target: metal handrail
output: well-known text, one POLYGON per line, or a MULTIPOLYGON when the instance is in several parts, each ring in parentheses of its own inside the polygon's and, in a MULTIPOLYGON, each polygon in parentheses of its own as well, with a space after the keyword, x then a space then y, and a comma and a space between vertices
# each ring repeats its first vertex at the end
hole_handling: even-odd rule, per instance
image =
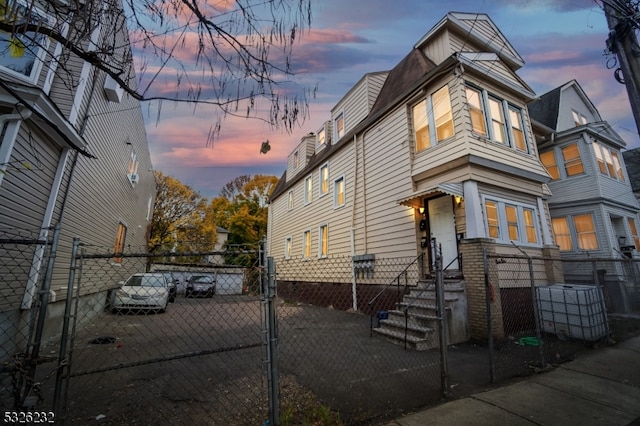
MULTIPOLYGON (((398 295, 399 298, 400 288, 400 280, 404 275, 405 282, 404 286, 406 289, 407 283, 408 270, 411 266, 420 260, 421 262, 424 257, 424 253, 422 253, 413 260, 392 280, 369 301, 367 305, 370 309, 377 299, 390 287, 395 284, 396 284, 398 295)), ((370 319, 370 335, 373 336, 373 320, 374 312, 375 311, 371 310, 370 319)))

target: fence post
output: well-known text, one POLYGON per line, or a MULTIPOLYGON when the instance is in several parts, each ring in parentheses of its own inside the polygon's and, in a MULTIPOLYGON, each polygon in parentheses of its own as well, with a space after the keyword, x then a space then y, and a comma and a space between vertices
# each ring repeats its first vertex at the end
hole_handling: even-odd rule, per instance
POLYGON ((32 389, 38 385, 34 382, 39 355, 46 318, 46 314, 48 307, 50 287, 53 271, 53 267, 55 260, 59 241, 60 227, 59 221, 55 226, 51 246, 50 253, 47 265, 46 273, 39 292, 40 300, 40 305, 38 311, 37 321, 31 354, 29 364, 28 378, 26 384, 24 392, 19 401, 20 405, 18 408, 35 405, 30 403, 27 399, 32 389))
POLYGON ((273 257, 267 257, 267 271, 264 289, 264 298, 266 321, 265 320, 266 334, 267 364, 268 386, 269 408, 269 424, 276 426, 280 425, 279 406, 279 381, 276 324, 276 310, 275 301, 276 295, 275 272, 275 265, 273 257))
POLYGON ((444 289, 443 270, 441 251, 441 246, 436 249, 435 263, 436 279, 436 288, 437 306, 439 318, 439 326, 441 381, 442 394, 444 397, 448 396, 448 347, 448 328, 444 289))
POLYGON ((60 395, 62 388, 62 381, 65 375, 68 371, 70 367, 66 352, 67 345, 69 334, 69 329, 71 314, 71 309, 73 292, 75 280, 75 276, 78 248, 80 244, 80 239, 76 236, 73 241, 67 288, 67 293, 65 303, 65 310, 58 358, 58 362, 53 399, 53 407, 54 413, 61 413, 58 415, 65 416, 60 409, 60 395))
POLYGON ((538 342, 538 348, 540 359, 541 364, 541 368, 544 369, 547 367, 545 358, 544 353, 540 319, 538 310, 539 306, 538 303, 538 299, 536 290, 533 266, 533 261, 531 257, 527 255, 528 266, 530 282, 531 291, 532 295, 534 319, 536 328, 536 335, 538 342))

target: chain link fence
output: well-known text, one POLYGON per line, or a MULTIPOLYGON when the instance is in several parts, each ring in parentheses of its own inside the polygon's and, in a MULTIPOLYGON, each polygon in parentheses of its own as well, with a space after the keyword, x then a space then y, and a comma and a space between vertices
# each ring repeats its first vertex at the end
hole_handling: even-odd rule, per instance
MULTIPOLYGON (((27 230, 3 228, 0 232, 0 407, 6 411, 17 405, 33 405, 42 400, 39 383, 36 379, 36 370, 38 366, 53 358, 41 353, 41 342, 48 299, 45 278, 53 263, 53 240, 57 239, 58 229, 27 230)), ((48 371, 49 376, 56 371, 48 371)))
POLYGON ((638 261, 630 259, 596 259, 566 260, 521 256, 485 255, 486 293, 488 318, 487 323, 491 364, 491 380, 495 382, 518 376, 531 374, 574 359, 580 352, 592 347, 612 342, 638 332, 637 321, 630 320, 640 312, 638 285, 638 261), (549 282, 549 276, 561 277, 561 282, 549 282))
POLYGON ((640 312, 637 261, 604 259, 568 260, 492 255, 484 255, 486 312, 473 312, 466 304, 468 284, 461 272, 448 274, 438 263, 426 268, 422 258, 381 258, 369 255, 304 259, 274 259, 254 250, 207 253, 170 253, 152 256, 142 251, 113 254, 110 248, 85 246, 76 239, 68 255, 56 257, 57 231, 53 230, 0 234, 0 250, 2 287, 0 337, 2 344, 1 391, 3 410, 49 410, 59 423, 84 425, 98 420, 103 424, 198 424, 217 425, 280 424, 380 424, 409 411, 450 398, 461 397, 517 376, 532 374, 577 357, 581 351, 634 331, 627 318, 640 312), (469 339, 469 315, 486 316, 487 341, 469 339), (169 286, 154 286, 153 279, 165 279, 169 286), (43 334, 45 325, 56 331, 43 334))

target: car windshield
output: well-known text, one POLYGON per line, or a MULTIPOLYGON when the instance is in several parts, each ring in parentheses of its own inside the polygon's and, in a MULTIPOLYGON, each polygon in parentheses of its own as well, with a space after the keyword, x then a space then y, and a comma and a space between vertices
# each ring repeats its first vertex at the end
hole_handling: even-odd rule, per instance
POLYGON ((162 277, 153 275, 135 275, 130 278, 127 283, 127 286, 135 286, 156 287, 164 287, 164 281, 162 277))
POLYGON ((200 283, 211 283, 212 281, 211 277, 203 276, 199 276, 201 277, 197 277, 193 278, 193 282, 200 283))

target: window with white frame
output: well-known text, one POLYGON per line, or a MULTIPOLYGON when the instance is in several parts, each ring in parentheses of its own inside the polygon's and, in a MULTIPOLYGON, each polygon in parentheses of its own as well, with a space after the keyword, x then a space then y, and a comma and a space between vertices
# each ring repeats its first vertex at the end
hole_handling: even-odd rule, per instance
POLYGON ((564 166, 564 171, 567 176, 572 176, 582 174, 584 173, 584 167, 582 162, 579 148, 577 143, 572 143, 561 148, 562 155, 564 166))
POLYGON ((589 213, 586 214, 574 215, 552 218, 552 226, 556 242, 561 251, 573 251, 575 246, 579 250, 598 250, 599 248, 593 215, 589 213))
POLYGON ((622 169, 619 157, 616 150, 612 150, 601 144, 594 142, 592 144, 598 165, 598 168, 601 174, 621 181, 625 181, 624 173, 622 169))
POLYGON ((334 182, 334 208, 341 207, 345 205, 345 181, 344 177, 338 177, 334 182))
POLYGON ((303 253, 303 257, 307 259, 311 257, 311 230, 307 230, 303 232, 303 248, 302 246, 303 253))
POLYGON ((134 186, 138 182, 139 178, 137 173, 138 171, 138 167, 139 163, 137 159, 137 154, 133 149, 130 154, 130 157, 128 165, 127 177, 128 177, 130 181, 134 186))
POLYGON ((285 238, 285 240, 284 255, 285 259, 290 259, 292 256, 292 246, 293 248, 292 241, 292 236, 291 238, 290 236, 285 238))
POLYGON ((334 121, 335 125, 334 128, 335 126, 336 141, 340 139, 344 134, 344 116, 341 112, 334 121))
POLYGON ((288 210, 293 210, 294 206, 294 193, 293 191, 289 191, 288 194, 288 210))
MULTIPOLYGON (((23 34, 11 34, 4 32, 0 32, 0 66, 6 71, 15 76, 34 83, 38 80, 49 43, 49 38, 40 33, 30 32, 23 34)), ((0 18, 3 22, 14 24, 18 29, 21 25, 32 24, 41 27, 52 27, 55 21, 38 8, 21 0, 9 0, 0 3, 0 18)))
POLYGON ((317 146, 324 145, 326 141, 325 133, 325 130, 324 125, 317 133, 317 146))
POLYGON ((122 259, 121 255, 124 251, 127 228, 126 225, 120 222, 117 227, 116 237, 114 245, 113 252, 116 256, 112 258, 112 262, 117 263, 121 263, 122 259))
POLYGON ((499 97, 489 93, 485 90, 467 85, 466 90, 467 105, 469 112, 473 132, 481 136, 508 146, 519 151, 530 153, 529 147, 525 130, 525 122, 522 108, 514 105, 499 97))
POLYGON ((574 110, 572 110, 572 116, 576 127, 587 124, 588 121, 586 117, 580 113, 574 110))
POLYGON ((319 172, 320 179, 319 180, 319 195, 322 196, 329 192, 329 167, 326 163, 320 167, 319 172))
POLYGON ((295 151, 293 155, 293 165, 294 169, 299 167, 299 155, 298 151, 295 151))
POLYGON ((312 200, 313 184, 312 176, 311 175, 306 178, 305 177, 304 186, 304 201, 305 205, 311 203, 312 200))
POLYGON ((489 237, 504 241, 515 241, 524 244, 537 245, 539 240, 538 235, 538 229, 536 219, 537 216, 535 207, 523 204, 491 199, 484 199, 486 220, 487 234, 489 237))
POLYGON ((412 107, 413 133, 416 151, 416 153, 454 136, 454 127, 452 110, 448 86, 444 86, 431 95, 416 104, 412 107))
POLYGON ((558 180, 560 177, 559 170, 557 165, 557 161, 555 156, 555 152, 552 148, 552 150, 540 153, 540 159, 542 163, 553 180, 558 180))
POLYGON ((327 257, 328 253, 328 224, 324 224, 319 227, 318 255, 320 258, 327 257))

